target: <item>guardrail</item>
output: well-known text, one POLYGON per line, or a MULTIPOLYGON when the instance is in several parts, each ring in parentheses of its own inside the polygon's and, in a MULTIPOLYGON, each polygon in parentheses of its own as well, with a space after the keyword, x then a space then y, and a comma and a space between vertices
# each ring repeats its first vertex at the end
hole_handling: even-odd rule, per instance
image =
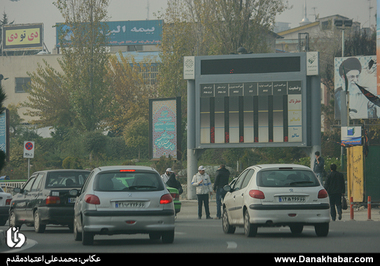
POLYGON ((0 181, 0 186, 5 192, 10 193, 11 193, 14 188, 20 188, 24 185, 26 181, 0 181))

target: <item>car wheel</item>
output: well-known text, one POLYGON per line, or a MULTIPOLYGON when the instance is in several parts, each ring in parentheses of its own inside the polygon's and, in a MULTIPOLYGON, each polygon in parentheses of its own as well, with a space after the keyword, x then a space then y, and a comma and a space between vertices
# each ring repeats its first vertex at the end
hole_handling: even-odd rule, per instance
POLYGON ((77 241, 81 241, 82 239, 82 234, 78 232, 77 224, 74 220, 74 225, 72 226, 74 226, 73 230, 74 234, 74 240, 77 241))
POLYGON ((174 230, 166 232, 164 232, 162 234, 162 242, 165 243, 173 243, 174 239, 174 230))
POLYGON ((317 236, 322 237, 326 237, 328 235, 329 229, 329 223, 321 223, 323 224, 319 224, 315 225, 315 231, 317 236))
POLYGON ((16 216, 16 215, 13 210, 10 212, 9 225, 11 227, 15 227, 20 229, 22 224, 17 221, 16 216))
POLYGON ((74 226, 73 223, 71 223, 67 225, 69 229, 70 232, 74 232, 73 231, 74 226))
POLYGON ((42 224, 42 222, 40 218, 39 212, 37 211, 35 211, 34 214, 34 229, 36 233, 44 233, 46 228, 46 224, 42 224))
POLYGON ((159 240, 161 237, 160 233, 154 232, 153 233, 149 233, 149 236, 150 240, 159 240))
POLYGON ((244 213, 244 232, 247 237, 253 237, 257 235, 257 226, 250 223, 250 219, 248 211, 246 210, 244 213))
POLYGON ((296 225, 291 225, 289 226, 292 233, 293 234, 301 234, 303 230, 303 225, 298 225, 298 224, 296 225))
POLYGON ((94 234, 93 233, 85 232, 83 223, 82 225, 82 244, 85 245, 93 245, 94 238, 94 234))
POLYGON ((227 212, 224 207, 222 217, 222 226, 224 233, 229 234, 233 234, 235 232, 236 228, 236 227, 229 224, 228 216, 227 212))

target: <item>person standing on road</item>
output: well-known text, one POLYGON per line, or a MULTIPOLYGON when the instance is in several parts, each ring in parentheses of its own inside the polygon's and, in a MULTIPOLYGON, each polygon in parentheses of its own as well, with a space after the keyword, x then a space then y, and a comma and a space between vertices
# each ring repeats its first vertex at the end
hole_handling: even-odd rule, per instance
POLYGON ((169 179, 166 183, 167 186, 170 187, 175 188, 177 189, 179 194, 182 194, 183 192, 182 186, 180 182, 176 179, 176 176, 174 172, 172 172, 169 177, 169 179))
POLYGON ((318 151, 315 152, 315 157, 314 166, 313 170, 319 180, 321 184, 322 185, 323 185, 322 180, 323 182, 322 176, 323 178, 324 166, 324 159, 320 156, 320 152, 318 151))
POLYGON ((226 169, 224 164, 221 164, 217 171, 216 176, 216 178, 214 184, 213 189, 216 194, 217 215, 216 219, 220 219, 221 217, 221 201, 224 197, 226 193, 223 188, 224 186, 228 184, 230 173, 228 169, 226 169))
POLYGON ((201 219, 202 215, 202 202, 203 202, 205 209, 206 215, 206 219, 213 219, 210 217, 209 204, 209 194, 212 194, 212 191, 211 180, 208 174, 205 173, 205 169, 203 166, 199 166, 198 171, 198 173, 193 176, 192 182, 191 184, 196 187, 196 193, 198 201, 198 218, 201 219))
POLYGON ((164 174, 161 175, 162 180, 164 183, 165 185, 169 179, 171 174, 173 174, 173 172, 171 168, 167 168, 164 174))
POLYGON ((327 175, 327 179, 325 184, 325 188, 327 191, 329 195, 330 203, 330 207, 331 217, 334 222, 336 219, 336 214, 335 205, 338 213, 338 219, 341 220, 342 218, 342 214, 341 197, 344 196, 345 192, 345 183, 344 179, 343 174, 337 171, 336 172, 337 167, 335 164, 331 164, 330 167, 331 172, 327 175))

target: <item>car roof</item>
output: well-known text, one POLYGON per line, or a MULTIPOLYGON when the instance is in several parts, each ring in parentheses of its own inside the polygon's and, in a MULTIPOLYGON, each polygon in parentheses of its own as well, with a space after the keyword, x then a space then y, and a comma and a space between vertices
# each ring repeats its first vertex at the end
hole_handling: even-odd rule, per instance
MULTIPOLYGON (((303 165, 293 164, 261 164, 259 165, 254 165, 250 167, 247 168, 249 168, 261 170, 285 170, 284 168, 291 168, 295 170, 310 170, 311 172, 311 168, 303 165)), ((289 169, 285 169, 287 170, 289 169)))
POLYGON ((104 171, 122 170, 130 170, 128 169, 141 170, 157 172, 155 168, 145 166, 127 165, 120 165, 118 166, 104 166, 98 167, 99 171, 103 172, 104 171))
POLYGON ((74 172, 72 171, 79 172, 89 172, 87 173, 91 172, 89 170, 77 169, 54 169, 50 170, 42 170, 34 172, 33 174, 36 173, 47 172, 45 173, 54 172, 74 172))

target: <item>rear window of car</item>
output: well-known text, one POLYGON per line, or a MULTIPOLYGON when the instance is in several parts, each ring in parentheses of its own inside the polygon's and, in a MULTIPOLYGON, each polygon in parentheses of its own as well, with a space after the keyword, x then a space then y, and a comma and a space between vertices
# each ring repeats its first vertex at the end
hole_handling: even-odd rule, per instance
POLYGON ((61 171, 63 172, 49 172, 47 175, 45 188, 78 188, 82 187, 90 172, 65 171, 61 171))
POLYGON ((99 173, 96 177, 94 190, 99 191, 154 191, 163 190, 164 188, 161 178, 157 173, 147 172, 106 172, 104 173, 99 173))
POLYGON ((257 185, 263 187, 303 187, 318 186, 320 185, 317 179, 312 171, 302 170, 268 170, 266 171, 262 171, 258 172, 257 185))

